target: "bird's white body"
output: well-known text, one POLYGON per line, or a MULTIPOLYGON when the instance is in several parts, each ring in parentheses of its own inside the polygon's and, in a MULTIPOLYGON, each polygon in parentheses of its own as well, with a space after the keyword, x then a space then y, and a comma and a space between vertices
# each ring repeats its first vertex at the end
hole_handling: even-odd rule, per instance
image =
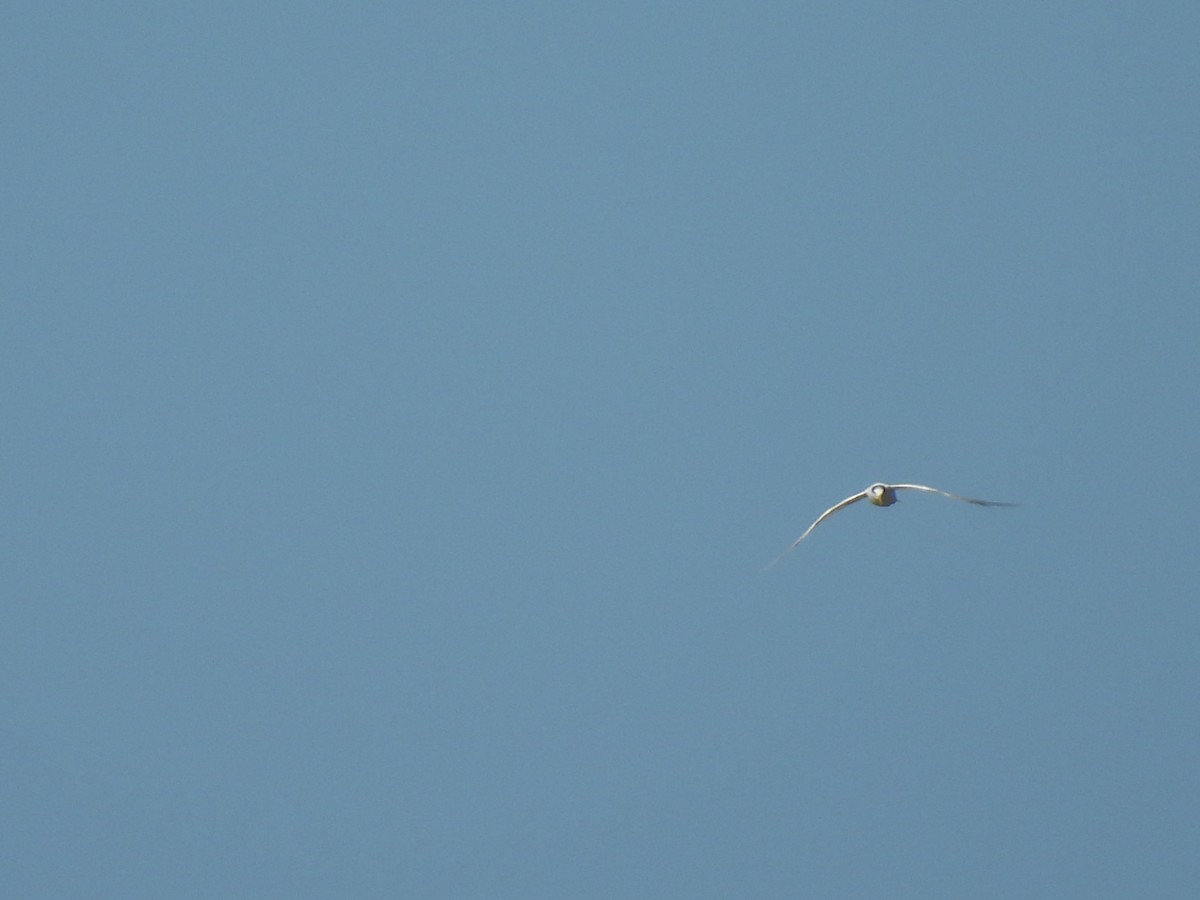
POLYGON ((825 511, 778 557, 763 569, 770 568, 790 553, 822 522, 836 512, 865 498, 876 506, 887 507, 897 502, 896 490, 908 489, 937 494, 953 499, 981 506, 1013 506, 1017 504, 995 501, 981 500, 960 495, 929 486, 914 484, 894 484, 874 483, 864 490, 841 501, 825 511))

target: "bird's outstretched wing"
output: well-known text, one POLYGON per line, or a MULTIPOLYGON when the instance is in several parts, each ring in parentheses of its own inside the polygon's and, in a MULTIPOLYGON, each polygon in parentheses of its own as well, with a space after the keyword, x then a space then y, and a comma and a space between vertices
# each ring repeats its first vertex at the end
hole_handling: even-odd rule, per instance
POLYGON ((939 494, 945 497, 981 506, 1012 507, 1019 505, 1014 503, 978 499, 960 495, 929 486, 914 484, 893 484, 892 488, 897 490, 902 489, 911 489, 929 493, 939 494))
POLYGON ((864 490, 841 501, 824 512, 787 548, 777 557, 759 571, 766 571, 774 566, 789 554, 823 521, 834 513, 847 506, 866 498, 869 494, 864 490))

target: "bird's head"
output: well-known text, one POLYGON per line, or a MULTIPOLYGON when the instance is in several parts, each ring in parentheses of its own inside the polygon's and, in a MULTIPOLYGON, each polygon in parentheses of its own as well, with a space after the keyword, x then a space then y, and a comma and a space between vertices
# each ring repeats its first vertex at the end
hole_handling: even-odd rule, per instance
POLYGON ((880 483, 874 483, 867 490, 867 499, 875 505, 883 507, 891 505, 896 502, 895 490, 886 484, 880 483))

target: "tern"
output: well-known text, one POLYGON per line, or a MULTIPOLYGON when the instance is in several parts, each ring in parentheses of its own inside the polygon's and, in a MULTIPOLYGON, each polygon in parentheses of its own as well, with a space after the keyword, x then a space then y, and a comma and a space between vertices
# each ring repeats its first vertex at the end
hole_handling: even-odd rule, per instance
POLYGON ((838 511, 861 500, 866 499, 876 506, 887 507, 897 502, 896 491, 907 489, 942 495, 948 498, 980 506, 1011 507, 1018 504, 997 501, 983 500, 960 495, 933 487, 916 484, 893 484, 875 483, 865 489, 839 502, 825 511, 779 556, 760 571, 765 571, 775 565, 790 553, 826 519, 838 511))

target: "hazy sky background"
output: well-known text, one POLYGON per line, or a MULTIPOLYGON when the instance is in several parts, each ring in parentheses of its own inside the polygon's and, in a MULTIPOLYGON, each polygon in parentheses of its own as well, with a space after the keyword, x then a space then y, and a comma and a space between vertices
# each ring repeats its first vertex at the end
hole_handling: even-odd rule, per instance
POLYGON ((1200 10, 1191 3, 517 3, 8 3, 0 26, 1 193, 0 460, 1 894, 12 897, 424 897, 428 898, 1193 897, 1200 895, 1200 662, 1196 502, 1200 368, 1200 10), (915 481, 1023 506, 988 510, 912 493, 887 510, 859 504, 831 519, 778 568, 758 572, 826 507, 876 480, 915 481))

